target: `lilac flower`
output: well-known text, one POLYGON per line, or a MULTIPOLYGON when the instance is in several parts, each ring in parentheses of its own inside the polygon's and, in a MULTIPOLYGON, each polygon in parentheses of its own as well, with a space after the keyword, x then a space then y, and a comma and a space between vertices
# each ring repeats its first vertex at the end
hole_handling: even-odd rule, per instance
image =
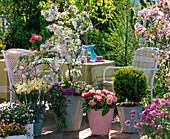
POLYGON ((165 114, 162 110, 158 110, 156 114, 156 117, 157 115, 160 119, 161 117, 161 116, 165 114))
POLYGON ((138 113, 134 110, 132 110, 130 114, 133 115, 138 113))
POLYGON ((140 118, 142 122, 145 118, 146 116, 146 114, 142 113, 140 113, 140 114, 140 118))
POLYGON ((170 102, 167 102, 167 106, 170 106, 170 102))
POLYGON ((152 119, 151 118, 148 114, 145 118, 145 121, 148 122, 152 119))
POLYGON ((150 106, 149 108, 147 108, 143 111, 146 113, 150 112, 150 106))
POLYGON ((143 128, 143 124, 140 124, 138 127, 138 128, 140 132, 143 128))
POLYGON ((155 111, 151 111, 150 110, 149 115, 152 116, 156 115, 156 112, 155 111))
POLYGON ((156 98, 154 101, 154 104, 158 105, 160 102, 160 98, 156 98))
POLYGON ((152 126, 156 125, 155 122, 156 121, 151 120, 151 122, 150 126, 152 126))
POLYGON ((150 108, 151 111, 156 110, 157 106, 158 105, 152 104, 150 108))
POLYGON ((126 126, 130 126, 131 121, 129 120, 128 120, 125 122, 126 126))
POLYGON ((165 100, 161 100, 161 105, 166 105, 167 103, 167 101, 165 100))
POLYGON ((139 124, 139 122, 135 120, 133 123, 133 125, 136 129, 139 124))
POLYGON ((163 125, 158 125, 157 130, 159 130, 160 131, 163 127, 163 125))

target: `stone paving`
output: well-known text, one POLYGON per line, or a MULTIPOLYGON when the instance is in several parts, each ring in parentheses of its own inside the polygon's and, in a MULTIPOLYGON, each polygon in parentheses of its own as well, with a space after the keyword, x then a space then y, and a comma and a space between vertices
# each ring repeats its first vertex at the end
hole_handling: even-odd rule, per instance
POLYGON ((52 113, 46 112, 46 120, 45 120, 43 125, 42 134, 40 136, 36 136, 35 139, 140 139, 139 135, 137 134, 129 134, 121 133, 120 130, 120 126, 119 119, 116 113, 114 115, 110 132, 108 136, 103 136, 91 135, 91 133, 88 122, 88 119, 86 115, 83 116, 83 120, 81 126, 80 131, 65 131, 58 133, 56 133, 55 128, 56 125, 54 117, 52 113))

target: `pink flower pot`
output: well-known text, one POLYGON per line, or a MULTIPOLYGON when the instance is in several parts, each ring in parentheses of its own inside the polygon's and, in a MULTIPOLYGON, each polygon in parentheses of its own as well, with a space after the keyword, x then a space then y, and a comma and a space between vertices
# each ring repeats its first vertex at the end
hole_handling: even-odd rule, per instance
POLYGON ((94 109, 90 109, 87 114, 88 114, 89 125, 91 130, 91 133, 94 135, 108 135, 110 130, 113 116, 114 108, 111 108, 109 112, 110 113, 108 113, 104 116, 101 115, 102 111, 101 109, 100 109, 96 111, 94 109))

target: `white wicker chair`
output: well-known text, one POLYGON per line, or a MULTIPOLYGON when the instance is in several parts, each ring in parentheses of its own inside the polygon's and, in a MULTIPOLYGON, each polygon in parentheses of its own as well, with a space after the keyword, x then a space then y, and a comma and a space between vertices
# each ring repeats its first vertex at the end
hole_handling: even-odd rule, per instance
MULTIPOLYGON (((148 74, 149 75, 148 80, 148 84, 149 82, 150 88, 147 90, 151 92, 151 101, 153 104, 153 86, 155 74, 158 69, 157 68, 157 64, 158 60, 155 60, 152 56, 152 54, 156 54, 158 53, 158 49, 157 48, 149 47, 143 47, 145 48, 140 48, 136 50, 134 54, 132 66, 130 67, 136 67, 142 70, 148 74)), ((107 80, 106 81, 106 71, 109 69, 115 70, 121 68, 126 68, 129 66, 125 67, 117 67, 110 66, 106 67, 103 73, 103 82, 104 86, 112 86, 113 89, 113 81, 112 83, 111 78, 110 76, 110 80, 107 80)), ((107 78, 108 79, 108 76, 107 78)))
MULTIPOLYGON (((36 68, 35 67, 34 69, 32 64, 27 65, 27 64, 23 59, 20 63, 19 58, 19 57, 23 55, 30 55, 34 53, 34 52, 22 49, 9 49, 5 51, 4 50, 0 51, 3 53, 4 61, 5 59, 6 68, 3 70, 7 71, 9 81, 10 85, 10 89, 12 89, 12 85, 16 84, 17 83, 22 82, 24 78, 25 77, 21 75, 24 75, 24 73, 29 72, 31 73, 31 77, 34 78, 37 74, 36 68), (15 74, 14 71, 18 69, 16 69, 19 63, 22 68, 23 69, 19 69, 15 74)), ((12 101, 12 91, 10 91, 10 105, 12 101)))

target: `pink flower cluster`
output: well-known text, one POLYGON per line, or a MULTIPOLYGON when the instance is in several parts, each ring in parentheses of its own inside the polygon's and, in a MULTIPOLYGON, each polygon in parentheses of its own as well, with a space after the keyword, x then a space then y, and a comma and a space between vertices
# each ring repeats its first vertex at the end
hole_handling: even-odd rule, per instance
POLYGON ((30 40, 29 41, 29 42, 34 43, 35 43, 36 40, 40 41, 41 39, 42 41, 42 36, 39 36, 35 34, 32 34, 32 36, 30 40))
POLYGON ((104 89, 102 90, 89 90, 88 92, 84 91, 82 94, 82 96, 84 99, 88 99, 88 105, 93 106, 94 106, 98 103, 100 103, 100 102, 104 104, 103 101, 107 104, 110 105, 112 105, 112 103, 116 103, 117 102, 117 98, 114 93, 111 92, 104 89))
MULTIPOLYGON (((166 130, 166 125, 164 124, 169 124, 170 122, 170 112, 168 111, 170 107, 170 94, 168 93, 163 96, 163 99, 157 98, 155 99, 153 104, 149 106, 142 112, 144 113, 140 113, 140 125, 138 121, 134 121, 133 124, 134 127, 139 129, 139 131, 146 132, 143 130, 149 130, 150 127, 153 132, 154 129, 160 131, 164 128, 164 125, 166 130)), ((132 110, 130 114, 133 119, 134 114, 137 114, 136 111, 132 110)), ((128 126, 130 126, 131 122, 132 121, 128 120, 124 123, 128 126)))
POLYGON ((142 18, 141 19, 152 21, 153 25, 153 27, 149 27, 152 29, 147 29, 147 31, 146 32, 146 28, 142 25, 138 23, 137 22, 135 26, 134 24, 135 30, 136 32, 141 35, 143 32, 144 34, 145 39, 147 39, 152 43, 158 39, 164 39, 164 37, 168 40, 170 36, 170 29, 169 24, 170 24, 169 20, 170 4, 167 0, 160 0, 160 2, 156 2, 156 4, 151 6, 151 5, 146 8, 145 8, 138 12, 138 16, 142 18))

